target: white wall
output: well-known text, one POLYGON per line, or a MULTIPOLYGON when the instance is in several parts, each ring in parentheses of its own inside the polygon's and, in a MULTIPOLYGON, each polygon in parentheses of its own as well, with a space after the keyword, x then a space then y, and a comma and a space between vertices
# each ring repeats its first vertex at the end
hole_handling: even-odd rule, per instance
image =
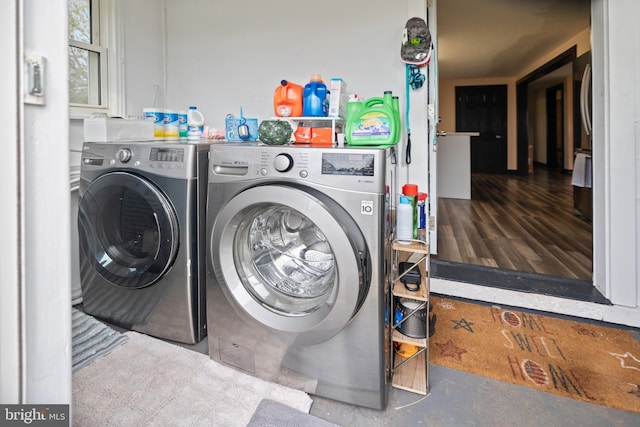
POLYGON ((308 82, 311 74, 320 73, 327 84, 332 77, 340 77, 346 81, 348 93, 357 93, 364 98, 382 96, 384 90, 391 90, 397 95, 403 94, 405 70, 400 58, 401 33, 407 19, 406 2, 393 2, 385 0, 351 1, 346 5, 343 1, 331 0, 306 4, 297 0, 272 0, 261 2, 242 0, 222 3, 214 0, 192 0, 186 6, 183 0, 166 0, 167 38, 167 108, 185 108, 190 105, 198 105, 210 127, 224 128, 224 119, 227 114, 238 115, 241 105, 246 116, 266 119, 274 116, 273 105, 273 92, 283 78, 302 85, 308 82))
MULTIPOLYGON (((426 7, 423 1, 353 0, 347 3, 337 0, 306 4, 295 0, 272 0, 265 2, 242 0, 222 4, 214 0, 193 0, 186 5, 182 0, 166 0, 167 108, 182 109, 194 104, 203 112, 207 125, 223 130, 227 114, 239 115, 241 106, 245 116, 263 120, 273 117, 273 95, 282 78, 303 85, 308 82, 311 74, 320 73, 327 84, 332 77, 340 77, 346 82, 348 93, 356 93, 362 98, 381 97, 386 89, 400 96, 403 124, 405 113, 405 66, 400 59, 401 35, 408 17, 415 15, 425 17, 426 7)), ((427 185, 427 148, 425 112, 426 87, 412 94, 411 119, 414 168, 401 164, 401 183, 410 180, 426 191, 427 185)), ((403 135, 399 149, 404 159, 406 139, 403 135)))
MULTIPOLYGON (((209 126, 223 130, 226 114, 238 115, 241 106, 246 117, 255 117, 261 120, 273 117, 273 93, 283 78, 304 85, 315 72, 321 74, 327 83, 333 77, 340 77, 347 82, 348 93, 356 93, 362 98, 379 97, 387 89, 400 96, 403 130, 405 121, 405 66, 400 59, 401 34, 407 19, 411 16, 425 16, 426 6, 422 0, 407 0, 403 2, 352 0, 347 9, 340 0, 329 0, 309 8, 294 0, 273 0, 257 4, 249 0, 241 0, 222 5, 217 0, 191 0, 186 7, 183 0, 117 0, 122 23, 124 85, 126 110, 123 115, 138 115, 155 101, 158 107, 182 109, 194 104, 202 111, 209 126)), ((411 92, 412 164, 408 167, 405 162, 406 136, 405 130, 398 146, 400 170, 399 186, 409 181, 415 183, 422 189, 428 189, 427 158, 426 85, 421 89, 411 92)), ((82 145, 82 120, 70 120, 70 150, 80 150, 82 145)), ((79 163, 80 157, 72 152, 70 156, 72 166, 79 163)))
MULTIPOLYGON (((141 115, 144 107, 165 107, 166 94, 165 81, 165 44, 164 1, 152 0, 140 0, 132 1, 120 0, 120 20, 123 24, 122 33, 124 40, 123 64, 125 76, 125 100, 126 110, 125 115, 132 116, 141 115)), ((193 10, 185 6, 186 2, 182 2, 185 9, 193 10)))

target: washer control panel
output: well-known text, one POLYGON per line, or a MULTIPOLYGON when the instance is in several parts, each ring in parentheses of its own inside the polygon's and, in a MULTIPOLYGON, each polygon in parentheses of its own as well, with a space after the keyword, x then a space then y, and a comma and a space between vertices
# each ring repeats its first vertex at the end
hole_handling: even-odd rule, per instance
POLYGON ((283 153, 276 155, 273 161, 273 165, 276 171, 281 172, 287 172, 292 169, 294 163, 293 158, 290 154, 286 153, 283 153))
POLYGON ((387 158, 390 154, 389 148, 368 147, 364 148, 334 148, 283 146, 270 146, 231 144, 211 147, 209 159, 210 165, 209 182, 229 182, 254 179, 293 181, 311 183, 338 188, 350 188, 356 191, 384 191, 385 186, 387 158))

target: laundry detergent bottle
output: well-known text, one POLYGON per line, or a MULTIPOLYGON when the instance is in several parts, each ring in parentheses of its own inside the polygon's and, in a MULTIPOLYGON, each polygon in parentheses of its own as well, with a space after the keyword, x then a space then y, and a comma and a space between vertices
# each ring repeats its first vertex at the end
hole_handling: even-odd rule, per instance
POLYGON ((196 106, 190 106, 187 115, 187 141, 199 141, 203 134, 204 124, 204 118, 201 112, 197 108, 196 106))
POLYGON ((303 86, 290 82, 286 80, 282 80, 279 86, 275 89, 274 96, 274 111, 277 117, 297 117, 302 116, 303 108, 303 86))
POLYGON ((348 109, 347 119, 345 129, 345 139, 349 145, 367 145, 388 146, 396 144, 399 138, 399 125, 397 121, 398 116, 396 110, 393 106, 393 101, 391 91, 382 98, 378 97, 370 98, 363 103, 357 111, 355 105, 348 109))
POLYGON ((317 74, 312 74, 310 80, 310 82, 305 85, 303 92, 303 116, 308 117, 326 117, 328 113, 328 100, 327 98, 328 92, 327 88, 322 79, 321 75, 317 74))

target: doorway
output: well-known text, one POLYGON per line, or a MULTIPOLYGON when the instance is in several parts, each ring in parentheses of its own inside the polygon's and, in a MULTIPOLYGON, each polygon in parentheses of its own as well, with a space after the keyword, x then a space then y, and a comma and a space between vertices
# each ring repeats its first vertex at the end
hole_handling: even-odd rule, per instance
POLYGON ((479 132, 479 136, 471 136, 471 173, 507 173, 507 85, 488 85, 486 86, 459 86, 455 87, 456 103, 456 132, 479 132))
POLYGON ((546 134, 547 148, 546 165, 548 168, 556 170, 563 169, 565 163, 564 136, 564 122, 565 118, 564 111, 564 84, 559 84, 546 89, 546 119, 547 125, 546 134))
MULTIPOLYGON (((434 276, 496 287, 605 303, 606 301, 593 285, 592 274, 592 222, 574 215, 570 171, 565 168, 568 156, 572 156, 572 150, 566 148, 566 103, 568 78, 546 84, 540 94, 530 95, 530 89, 544 77, 565 66, 572 76, 572 65, 576 57, 575 46, 517 82, 517 170, 507 170, 505 155, 500 174, 495 174, 498 169, 472 170, 471 200, 440 199, 438 203, 438 253, 434 258, 433 268, 434 276), (529 162, 533 131, 537 131, 544 141, 544 161, 530 173, 529 162), (532 130, 531 106, 528 96, 540 96, 546 127, 532 130)), ((472 131, 476 129, 455 127, 457 131, 472 131)), ((461 98, 456 87, 456 108, 461 98)))

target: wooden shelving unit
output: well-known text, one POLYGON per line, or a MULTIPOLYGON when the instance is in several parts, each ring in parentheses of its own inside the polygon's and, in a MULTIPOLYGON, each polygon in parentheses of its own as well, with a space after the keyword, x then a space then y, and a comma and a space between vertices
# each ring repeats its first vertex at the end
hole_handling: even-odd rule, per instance
POLYGON ((393 271, 393 278, 391 286, 391 302, 390 313, 393 313, 390 333, 392 357, 392 385, 397 388, 424 395, 429 392, 429 313, 430 285, 430 249, 426 240, 416 239, 408 243, 396 240, 392 241, 393 271), (399 273, 399 262, 409 262, 420 270, 421 281, 417 291, 409 291, 401 281, 402 277, 399 273), (415 338, 404 334, 397 328, 402 327, 402 323, 419 312, 424 312, 425 338, 415 338), (400 298, 406 298, 416 302, 416 308, 404 315, 402 320, 397 323, 396 314, 396 301, 400 298), (394 343, 414 345, 419 350, 410 357, 406 358, 396 353, 394 343))

